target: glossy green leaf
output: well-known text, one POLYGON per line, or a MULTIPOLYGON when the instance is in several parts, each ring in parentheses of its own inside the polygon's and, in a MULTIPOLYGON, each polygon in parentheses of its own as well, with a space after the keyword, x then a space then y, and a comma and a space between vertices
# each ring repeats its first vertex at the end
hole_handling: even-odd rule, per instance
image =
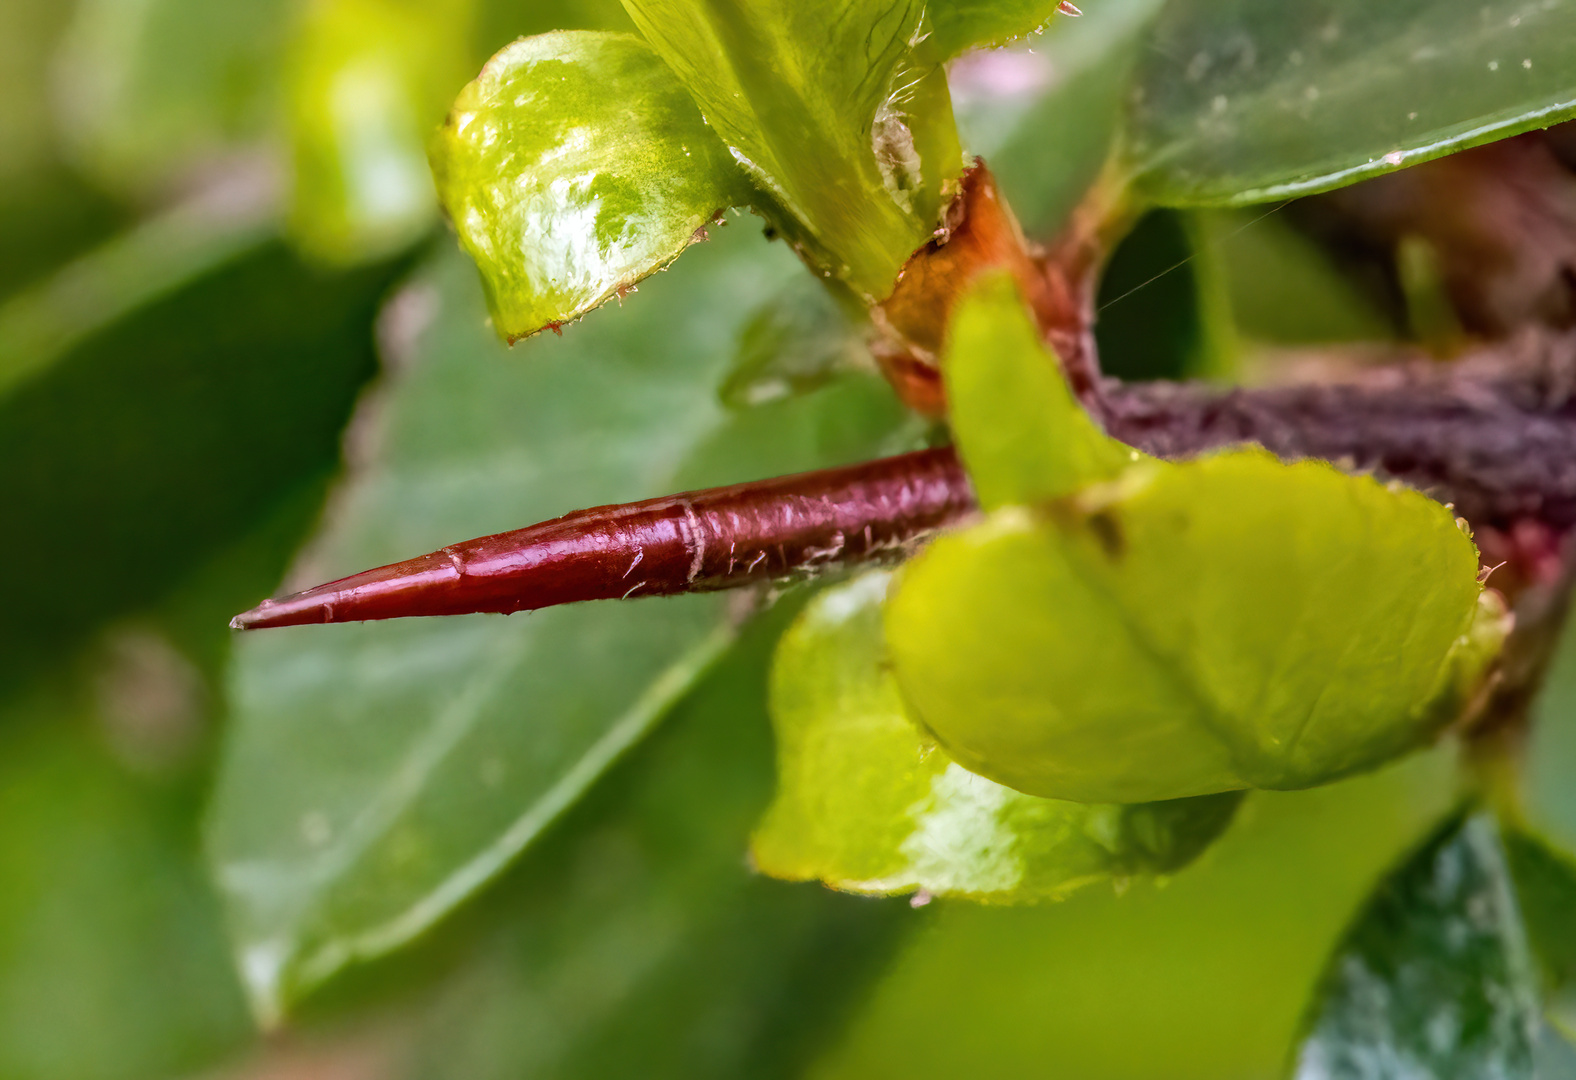
POLYGON ((1286 466, 1261 450, 1211 455, 1186 464, 1137 464, 1116 480, 1040 510, 1006 507, 978 526, 939 540, 906 567, 888 610, 887 631, 899 684, 919 716, 960 764, 1031 794, 1096 802, 1152 801, 1244 787, 1297 788, 1371 768, 1430 739, 1451 719, 1505 632, 1498 609, 1482 605, 1475 548, 1445 508, 1422 496, 1310 461, 1286 466))
POLYGON ((1523 927, 1494 821, 1486 815, 1454 820, 1382 883, 1334 953, 1309 1018, 1308 1034, 1299 1051, 1295 1075, 1302 1080, 1388 1080, 1395 1077, 1501 1077, 1510 1080, 1532 1080, 1533 1045, 1541 1019, 1523 927))
MULTIPOLYGON (((268 631, 241 640, 233 692, 237 717, 214 807, 210 852, 230 905, 238 953, 255 1002, 273 1016, 346 963, 392 950, 430 925, 499 872, 657 720, 727 643, 729 596, 703 595, 664 600, 576 605, 515 617, 480 616, 268 631)), ((714 394, 742 316, 799 270, 787 252, 743 231, 720 235, 628 302, 618 318, 594 321, 507 354, 488 329, 473 274, 457 253, 426 274, 388 309, 388 326, 404 328, 407 369, 392 377, 377 418, 362 419, 356 452, 361 464, 299 576, 319 580, 588 506, 833 464, 868 456, 901 421, 901 411, 872 376, 738 417, 725 412, 714 394)))
POLYGON ((1074 398, 1055 355, 1045 347, 1012 279, 995 275, 974 288, 956 309, 942 362, 952 430, 982 506, 989 510, 1007 504, 1032 504, 1067 496, 1092 483, 1112 479, 1140 456, 1136 452, 1105 435, 1074 398))
POLYGON ((835 2, 818 0, 625 0, 625 6, 646 38, 677 75, 760 192, 761 210, 818 269, 871 300, 887 297, 905 260, 938 229, 948 188, 963 168, 942 61, 926 39, 925 6, 919 0, 835 2))
POLYGON ((1234 205, 1288 198, 1338 186, 1576 115, 1576 8, 1562 0, 1400 0, 1384 3, 1354 0, 1179 0, 1168 5, 1152 36, 1132 97, 1125 153, 1144 197, 1168 205, 1234 205))
POLYGON ((1576 860, 1554 848, 1544 838, 1524 829, 1507 827, 1502 836, 1507 862, 1515 884, 1520 906, 1534 954, 1544 975, 1545 984, 1551 989, 1566 987, 1576 978, 1576 860))
POLYGON ((1120 895, 1103 888, 1083 889, 1057 904, 1005 907, 960 903, 931 905, 930 923, 895 960, 884 979, 849 1018, 846 1033, 809 1074, 817 1080, 1001 1078, 1063 1076, 1089 1080, 1261 1080, 1282 1075, 1312 987, 1349 919, 1388 868, 1433 829, 1452 801, 1454 762, 1447 751, 1432 751, 1375 774, 1309 791, 1250 794, 1235 824, 1200 862, 1158 887, 1140 879, 1120 895))
POLYGON ((772 711, 778 746, 778 789, 751 843, 756 864, 763 872, 792 880, 820 880, 839 889, 876 894, 919 890, 998 903, 1027 902, 1057 897, 1092 881, 1175 871, 1194 859, 1229 823, 1241 798, 1239 793, 1129 806, 1074 804, 1025 795, 969 772, 953 762, 910 718, 887 662, 880 616, 891 574, 874 572, 822 593, 809 605, 779 645, 772 681, 772 711))
POLYGON ((496 55, 459 97, 431 152, 442 204, 481 271, 496 329, 510 341, 571 320, 623 293, 682 253, 724 208, 749 201, 748 185, 673 74, 647 45, 631 35, 565 31, 517 41, 496 55))
POLYGON ((288 103, 294 174, 291 233, 300 248, 329 263, 353 263, 390 254, 421 238, 437 220, 437 202, 425 152, 429 134, 441 120, 446 106, 473 70, 470 49, 474 0, 325 0, 307 6, 290 47, 288 62, 288 103))
POLYGON ((55 101, 61 133, 74 158, 110 189, 143 197, 184 179, 183 175, 239 148, 277 134, 282 61, 294 12, 287 0, 252 0, 246 3, 215 4, 200 0, 87 0, 77 5, 57 60, 55 101))

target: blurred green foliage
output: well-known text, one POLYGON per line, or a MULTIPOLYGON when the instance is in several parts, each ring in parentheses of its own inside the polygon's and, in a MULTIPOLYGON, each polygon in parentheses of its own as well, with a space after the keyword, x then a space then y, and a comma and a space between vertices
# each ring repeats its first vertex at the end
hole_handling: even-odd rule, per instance
MULTIPOLYGON (((726 597, 598 606, 526 617, 292 632, 234 646, 224 621, 290 576, 328 575, 590 504, 898 452, 926 437, 865 364, 860 320, 816 292, 790 254, 739 219, 596 321, 508 353, 490 333, 476 276, 443 232, 426 165, 427 141, 465 82, 510 39, 554 29, 634 30, 614 0, 255 0, 7 0, 0 12, 0 566, 0 1076, 29 1080, 132 1080, 173 1076, 480 1077, 1035 1076, 1244 1079, 1282 1072, 1331 950, 1364 948, 1370 893, 1405 897, 1408 875, 1466 835, 1438 832, 1459 793, 1442 751, 1369 777, 1295 795, 1252 794, 1214 847, 1166 887, 1088 890, 1055 905, 993 910, 941 898, 925 910, 760 877, 745 852, 775 789, 768 687, 777 642, 808 600, 801 589, 752 620, 726 597), (364 856, 329 867, 314 854, 324 834, 355 834, 364 856), (244 960, 277 944, 273 982, 244 960), (256 1013, 291 1030, 264 1038, 256 1013)), ((1087 14, 1012 49, 964 56, 925 93, 956 102, 963 145, 987 156, 1030 232, 1050 238, 1117 147, 1140 171, 1138 190, 1166 204, 1227 203, 1370 170, 1564 114, 1571 6, 1547 4, 1519 30, 1448 0, 1385 6, 1257 0, 1086 0, 1087 14), (1287 141, 1285 65, 1241 65, 1243 39, 1282 62, 1305 32, 1304 70, 1321 89, 1317 154, 1287 141), (1404 107, 1403 92, 1437 99, 1420 138, 1370 100, 1404 107), (1428 38, 1452 38, 1423 81, 1401 60, 1428 38), (1336 16, 1364 29, 1322 41, 1336 16), (1528 43, 1496 70, 1487 53, 1528 43), (1188 80, 1195 44, 1213 60, 1188 80)), ((1123 243, 1106 278, 1099 340, 1111 370, 1129 377, 1251 374, 1282 346, 1393 337, 1359 287, 1277 214, 1182 209, 1151 214, 1123 243)), ((1567 654, 1539 706, 1523 830, 1505 833, 1504 854, 1555 1020, 1506 1060, 1550 1080, 1571 1052, 1557 1031, 1567 976, 1576 662, 1567 654)), ((1120 850, 1127 810, 1098 817, 1075 871, 1175 870, 1198 851, 1120 850)), ((1047 4, 948 5, 941 48, 1044 22, 1047 4)), ((794 140, 761 134, 805 176, 816 227, 841 219, 794 140)), ((1512 970, 1519 933, 1504 905, 1487 965, 1512 970)), ((1486 859, 1484 887, 1510 896, 1502 867, 1486 859)), ((883 266, 904 254, 890 234, 870 249, 883 266)), ((868 147, 839 129, 840 154, 868 147)))

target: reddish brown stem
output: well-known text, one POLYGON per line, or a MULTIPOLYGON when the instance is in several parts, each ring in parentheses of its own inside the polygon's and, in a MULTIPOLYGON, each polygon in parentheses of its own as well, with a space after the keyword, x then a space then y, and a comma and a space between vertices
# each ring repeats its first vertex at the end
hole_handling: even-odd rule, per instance
POLYGON ((847 467, 580 511, 523 529, 459 543, 422 557, 375 569, 261 605, 231 621, 236 629, 482 612, 509 613, 586 600, 657 596, 720 589, 815 572, 826 565, 893 557, 918 540, 969 513, 975 505, 970 484, 950 449, 924 451, 847 467))

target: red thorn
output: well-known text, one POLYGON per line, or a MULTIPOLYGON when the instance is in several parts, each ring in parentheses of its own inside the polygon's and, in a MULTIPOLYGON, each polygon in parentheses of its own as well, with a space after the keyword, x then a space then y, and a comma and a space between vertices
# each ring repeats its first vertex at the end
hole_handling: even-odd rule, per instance
POLYGON ((973 511, 975 504, 971 487, 952 449, 923 451, 846 467, 581 511, 523 529, 467 541, 421 557, 367 571, 277 600, 268 600, 231 621, 232 628, 245 629, 416 616, 531 610, 572 602, 722 589, 886 556, 973 511))

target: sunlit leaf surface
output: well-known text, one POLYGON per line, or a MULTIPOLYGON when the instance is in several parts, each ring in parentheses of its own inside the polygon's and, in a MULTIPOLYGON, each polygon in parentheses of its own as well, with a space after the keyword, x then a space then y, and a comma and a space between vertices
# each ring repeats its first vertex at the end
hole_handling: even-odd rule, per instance
POLYGON ((941 59, 925 36, 925 5, 916 0, 833 3, 828 0, 625 0, 638 27, 682 81, 735 158, 763 193, 765 211, 823 273, 846 281, 855 291, 877 300, 889 294, 902 263, 940 227, 946 185, 960 174, 963 165, 941 59))
POLYGON ((1144 197, 1166 204, 1239 204, 1287 198, 1329 188, 1564 119, 1576 112, 1576 4, 1564 0, 1305 0, 1176 0, 1168 5, 1147 47, 1131 100, 1126 153, 1144 197))
POLYGON ((779 645, 772 682, 772 711, 778 742, 778 796, 755 834, 752 847, 756 863, 766 873, 794 880, 816 879, 849 891, 887 893, 915 890, 1000 903, 1035 901, 1057 896, 1095 880, 1174 871, 1187 864, 1227 826, 1241 796, 1235 793, 1131 806, 1073 804, 1024 795, 957 766, 909 717, 886 659, 880 616, 890 574, 876 571, 819 595, 779 645))
POLYGON ((1530 1080, 1540 1016, 1523 928, 1493 819, 1483 815, 1453 822, 1382 884, 1332 956, 1295 1068, 1297 1080, 1389 1080, 1396 1077, 1489 1077, 1530 1080))
MULTIPOLYGON (((379 954, 406 941, 490 878, 652 725, 725 644, 729 597, 693 596, 675 600, 578 605, 510 618, 480 616, 264 632, 241 641, 233 691, 237 718, 215 804, 211 846, 249 987, 266 1015, 354 958, 379 954)), ((620 318, 595 321, 507 354, 488 329, 472 270, 458 255, 441 261, 395 302, 386 319, 418 342, 357 435, 361 467, 300 574, 320 580, 587 506, 640 498, 688 487, 762 477, 873 456, 901 418, 892 397, 873 376, 843 380, 815 395, 729 416, 714 395, 743 317, 799 269, 784 248, 762 245, 752 231, 725 232, 626 302, 620 318)))
POLYGON ((943 538, 905 566, 886 621, 898 682, 921 718, 957 761, 1031 794, 1091 801, 1147 801, 1250 786, 1294 789, 1379 764, 1431 737, 1449 719, 1501 634, 1495 612, 1480 608, 1476 552, 1447 509, 1418 494, 1343 474, 1323 462, 1284 465, 1262 451, 1235 451, 1182 464, 1136 464, 1117 480, 1040 510, 1006 507, 978 526, 943 538))
POLYGON ((629 34, 561 32, 520 40, 502 50, 462 92, 431 152, 441 199, 467 251, 478 261, 497 331, 512 340, 573 319, 622 293, 678 256, 720 211, 751 200, 747 181, 669 69, 647 45, 629 34))
POLYGON ((1057 360, 1042 342, 1012 280, 997 276, 977 287, 956 310, 943 361, 951 428, 982 506, 988 509, 1010 504, 1027 505, 1070 495, 1089 484, 1113 478, 1139 457, 1135 452, 1105 435, 1074 398, 1057 360))

